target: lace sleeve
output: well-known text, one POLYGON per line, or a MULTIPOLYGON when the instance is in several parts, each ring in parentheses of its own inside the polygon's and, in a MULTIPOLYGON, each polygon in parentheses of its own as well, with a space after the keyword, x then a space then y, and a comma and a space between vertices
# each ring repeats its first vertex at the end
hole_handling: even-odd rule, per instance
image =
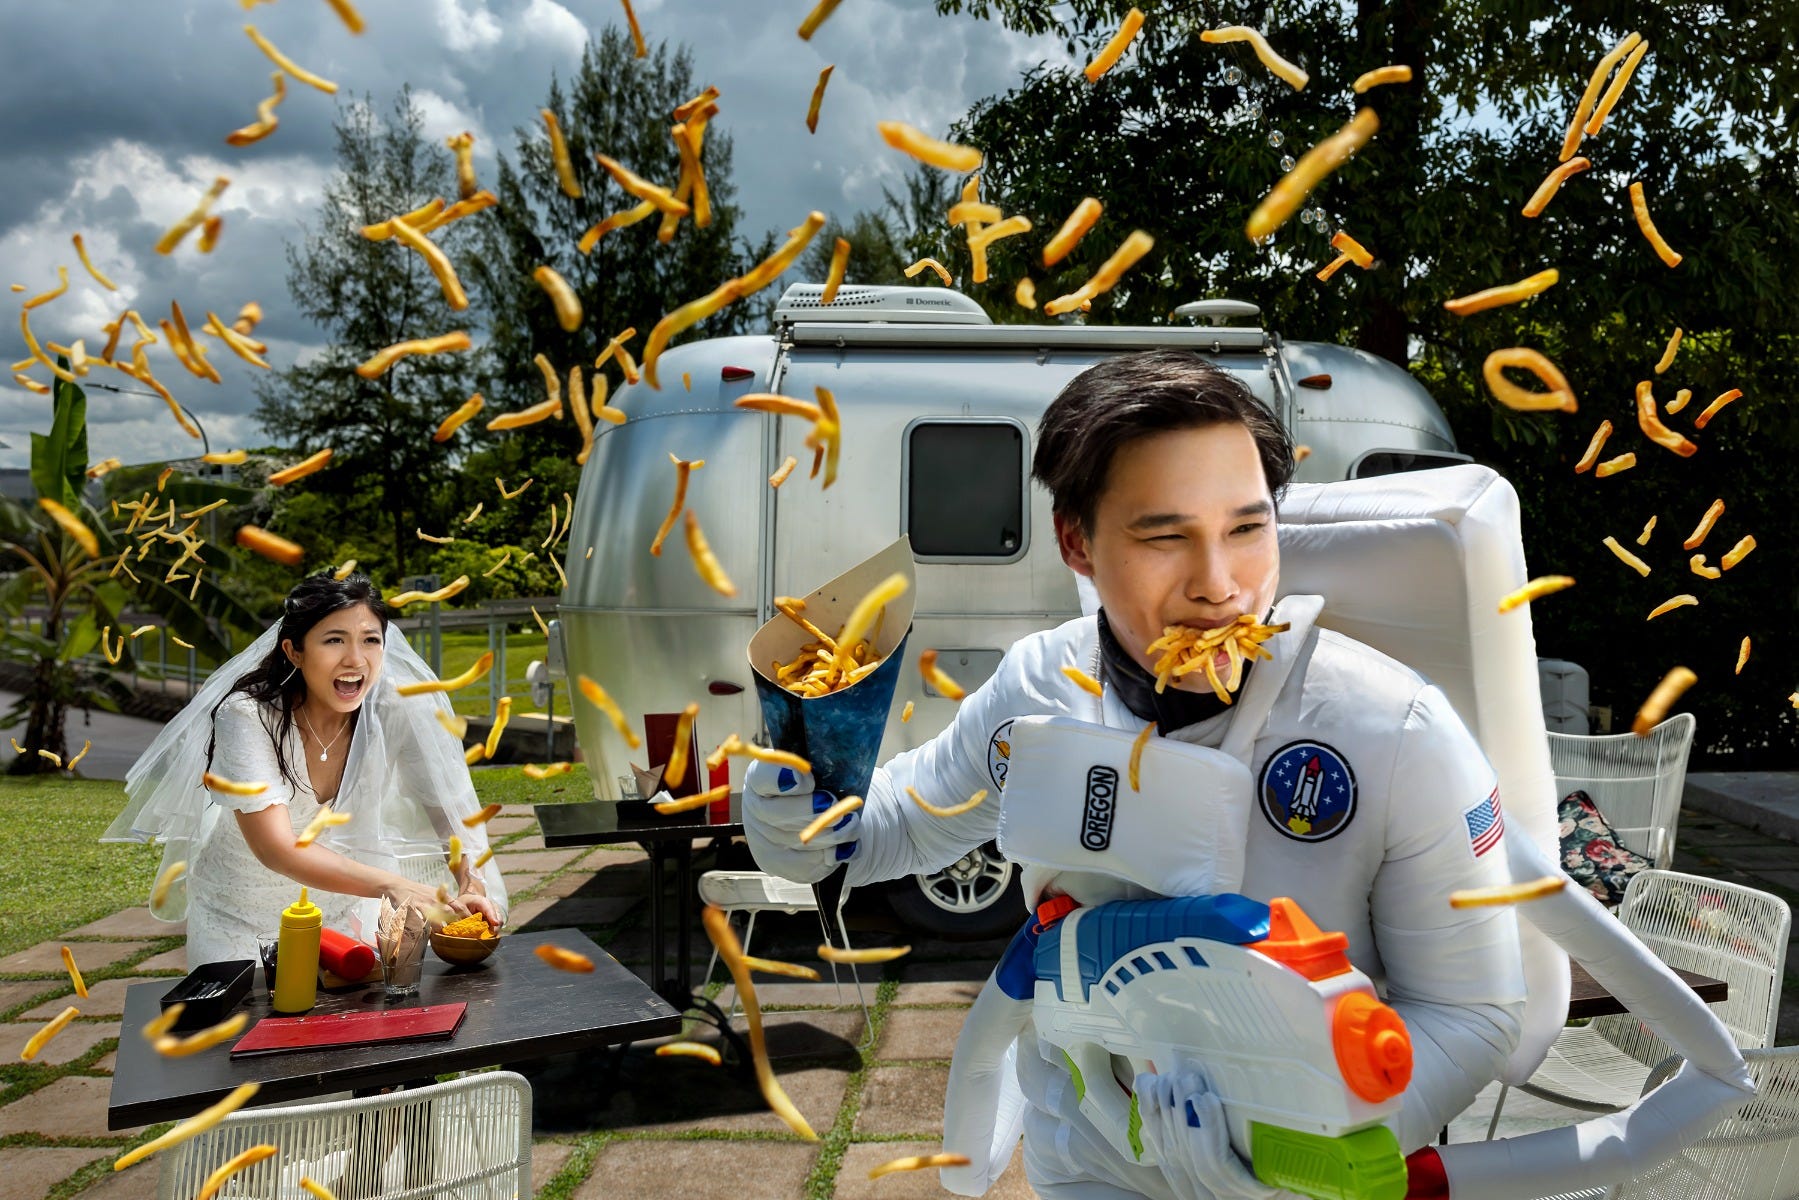
MULTIPOLYGON (((215 737, 211 773, 236 782, 263 782, 268 789, 255 796, 237 796, 215 789, 208 789, 210 800, 226 809, 245 813, 258 811, 273 804, 286 804, 292 799, 292 789, 280 772, 273 736, 264 718, 273 718, 261 704, 242 695, 234 695, 222 704, 213 718, 215 737)), ((302 769, 302 764, 292 763, 289 768, 302 769)))

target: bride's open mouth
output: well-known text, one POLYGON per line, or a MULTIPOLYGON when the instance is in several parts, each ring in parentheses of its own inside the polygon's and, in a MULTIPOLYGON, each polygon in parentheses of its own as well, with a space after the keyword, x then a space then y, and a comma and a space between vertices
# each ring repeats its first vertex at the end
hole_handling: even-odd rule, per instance
POLYGON ((333 681, 334 690, 338 698, 346 700, 354 699, 359 696, 366 682, 366 676, 360 673, 337 675, 333 681))

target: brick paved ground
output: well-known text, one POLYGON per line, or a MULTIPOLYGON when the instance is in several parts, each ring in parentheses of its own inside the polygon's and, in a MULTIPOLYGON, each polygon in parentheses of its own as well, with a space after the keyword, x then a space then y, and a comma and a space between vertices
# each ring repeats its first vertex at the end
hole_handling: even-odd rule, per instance
MULTIPOLYGON (((591 1063, 551 1062, 533 1067, 537 1133, 533 1164, 537 1195, 557 1200, 669 1195, 673 1179, 683 1197, 735 1200, 878 1197, 887 1200, 944 1196, 932 1172, 868 1182, 867 1169, 896 1156, 931 1152, 941 1136, 942 1092, 954 1036, 999 946, 919 943, 911 956, 864 980, 870 1018, 852 993, 828 985, 772 984, 760 991, 770 1015, 769 1042, 777 1077, 823 1141, 804 1143, 769 1113, 747 1074, 684 1059, 657 1059, 643 1046, 625 1056, 612 1083, 591 1063)), ((0 960, 0 1044, 8 1048, 0 1083, 0 1200, 141 1198, 155 1194, 154 1161, 114 1174, 109 1164, 121 1151, 161 1129, 108 1131, 104 1115, 122 991, 130 981, 181 974, 181 932, 133 908, 0 960), (81 1017, 32 1064, 16 1061, 16 1048, 72 997, 56 950, 72 945, 92 987, 81 1017)), ((515 923, 544 927, 578 925, 629 964, 642 962, 646 941, 639 925, 648 873, 642 854, 632 850, 546 851, 525 807, 496 820, 497 830, 514 839, 499 851, 515 892, 515 923)), ((1799 904, 1799 847, 1704 814, 1686 812, 1680 828, 1676 868, 1762 887, 1799 904)), ((758 924, 756 950, 771 957, 809 958, 817 928, 803 917, 758 924)), ((1525 1102, 1513 1093, 1501 1130, 1512 1132, 1568 1122, 1569 1113, 1525 1102)), ((1495 1093, 1491 1090, 1451 1127, 1455 1141, 1483 1136, 1495 1093)), ((1799 1042, 1799 986, 1789 968, 1779 1042, 1799 1042)), ((991 1194, 1011 1200, 1032 1195, 1016 1162, 991 1194)), ((730 1005, 730 991, 713 984, 719 1003, 730 1005)), ((716 1033, 696 1027, 698 1040, 716 1040, 716 1033)))

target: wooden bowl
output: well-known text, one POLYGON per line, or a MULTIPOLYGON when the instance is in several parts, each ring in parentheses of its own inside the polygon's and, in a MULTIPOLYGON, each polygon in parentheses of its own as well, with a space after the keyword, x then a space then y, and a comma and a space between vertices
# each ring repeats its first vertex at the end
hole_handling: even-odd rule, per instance
POLYGON ((429 934, 430 946, 440 959, 456 965, 474 965, 487 959, 497 948, 501 935, 485 938, 453 936, 434 931, 429 934))

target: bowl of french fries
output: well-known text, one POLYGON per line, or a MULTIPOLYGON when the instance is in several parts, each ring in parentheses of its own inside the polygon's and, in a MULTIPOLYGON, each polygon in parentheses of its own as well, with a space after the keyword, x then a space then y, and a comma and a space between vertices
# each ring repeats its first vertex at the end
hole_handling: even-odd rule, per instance
POLYGON ((439 958, 451 964, 465 966, 478 964, 490 956, 497 948, 501 935, 489 926, 481 913, 476 912, 429 933, 429 944, 439 958))

